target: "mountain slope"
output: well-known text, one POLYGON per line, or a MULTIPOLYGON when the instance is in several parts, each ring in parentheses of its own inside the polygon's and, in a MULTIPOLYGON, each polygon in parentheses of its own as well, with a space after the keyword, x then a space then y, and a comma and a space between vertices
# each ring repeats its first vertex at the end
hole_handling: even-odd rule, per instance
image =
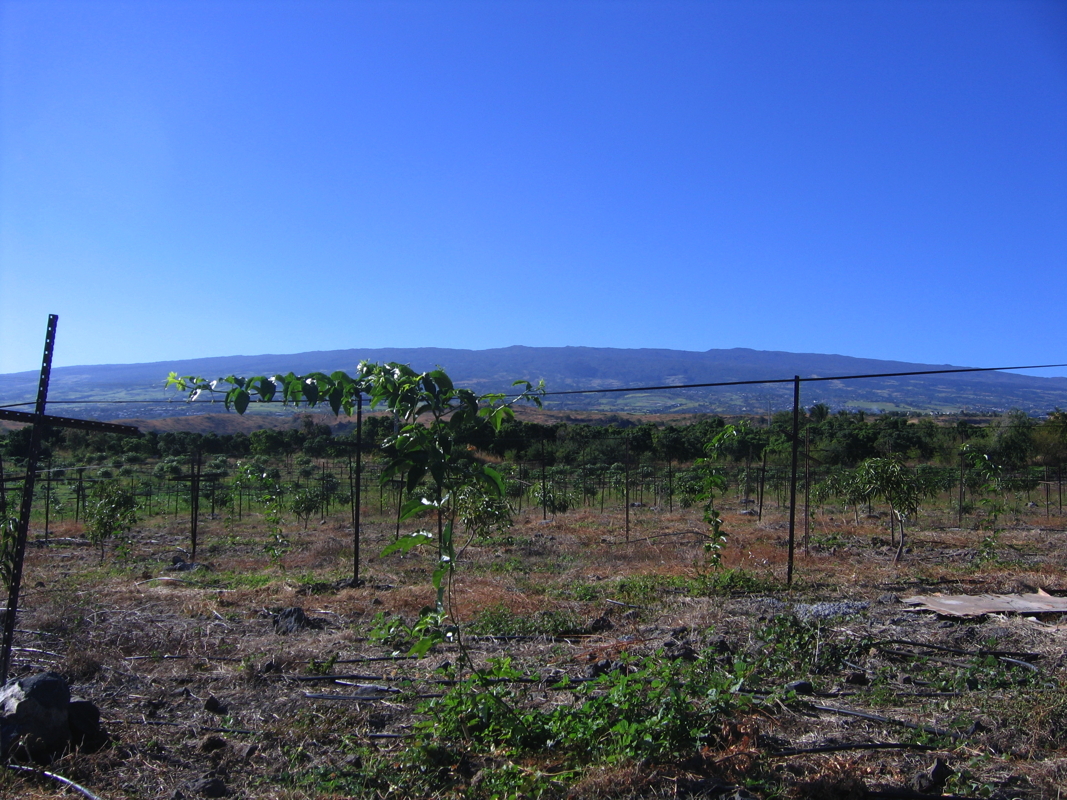
MULTIPOLYGON (((176 416, 208 410, 181 403, 176 395, 161 390, 169 371, 210 378, 235 375, 352 371, 361 360, 407 363, 419 371, 442 366, 457 383, 482 391, 506 391, 515 379, 544 380, 549 391, 638 387, 700 383, 859 375, 951 368, 947 365, 931 365, 830 355, 744 349, 693 351, 575 347, 549 348, 516 346, 485 350, 426 348, 353 349, 282 355, 233 356, 142 364, 61 367, 53 370, 50 391, 53 413, 102 418, 176 416), (99 401, 126 401, 122 404, 98 405, 99 401), (61 401, 79 401, 79 405, 60 405, 61 401)), ((807 406, 823 401, 833 408, 924 411, 1000 411, 1019 408, 1031 413, 1044 413, 1056 407, 1067 407, 1067 379, 988 372, 804 383, 801 401, 807 406)), ((765 413, 790 406, 793 388, 789 382, 765 385, 548 397, 548 407, 588 410, 747 413, 765 413)), ((0 374, 0 404, 31 400, 36 392, 37 373, 0 374)))

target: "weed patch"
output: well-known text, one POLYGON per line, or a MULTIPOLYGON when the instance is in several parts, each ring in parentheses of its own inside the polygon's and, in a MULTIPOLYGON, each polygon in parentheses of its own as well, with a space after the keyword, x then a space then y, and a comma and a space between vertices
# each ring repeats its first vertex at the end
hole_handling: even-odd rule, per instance
POLYGON ((621 661, 614 669, 588 682, 575 685, 566 680, 550 688, 569 697, 549 706, 534 706, 524 684, 511 682, 522 677, 508 659, 499 659, 484 673, 469 678, 441 698, 430 701, 420 710, 428 718, 416 726, 426 741, 441 740, 463 746, 502 748, 512 755, 552 755, 571 767, 633 759, 662 760, 697 751, 700 746, 715 742, 724 718, 750 706, 750 700, 738 693, 745 681, 745 669, 724 670, 707 658, 695 663, 649 658, 621 661))
POLYGON ((575 613, 565 610, 549 610, 539 611, 532 615, 516 613, 503 605, 497 604, 486 609, 466 627, 469 633, 480 635, 505 636, 547 636, 552 637, 580 632, 583 626, 580 617, 575 613))
POLYGON ((829 621, 803 621, 790 614, 780 614, 752 633, 755 663, 759 673, 778 678, 795 678, 799 676, 824 675, 840 671, 846 667, 846 663, 861 660, 870 649, 871 640, 842 637, 829 621))

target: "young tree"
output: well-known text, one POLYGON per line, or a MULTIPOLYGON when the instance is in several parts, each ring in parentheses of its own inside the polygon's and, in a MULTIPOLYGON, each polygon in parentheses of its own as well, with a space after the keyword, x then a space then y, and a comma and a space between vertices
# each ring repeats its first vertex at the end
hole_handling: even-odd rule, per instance
POLYGON ((106 541, 114 536, 128 532, 137 521, 136 512, 136 499, 133 493, 122 487, 117 481, 109 480, 95 484, 89 494, 84 515, 86 533, 91 542, 99 546, 101 563, 104 559, 106 541))
POLYGON ((989 453, 996 463, 1012 469, 1018 469, 1028 465, 1034 453, 1034 432, 1038 422, 1022 411, 1013 409, 1005 419, 999 420, 1002 424, 996 431, 992 449, 989 453))
POLYGON ((705 541, 704 547, 708 563, 717 568, 721 563, 722 551, 726 545, 727 537, 722 528, 723 522, 716 507, 716 497, 726 492, 727 480, 721 468, 716 465, 716 460, 730 451, 730 447, 740 438, 744 431, 733 425, 727 425, 705 445, 706 458, 699 459, 693 464, 700 477, 701 487, 695 499, 703 502, 704 520, 711 529, 710 535, 705 541))
POLYGON ((301 488, 294 492, 289 499, 289 510, 303 522, 303 527, 306 531, 311 515, 321 508, 323 501, 321 493, 316 489, 301 488))
POLYGON ((920 496, 914 473, 898 458, 871 458, 863 462, 858 469, 858 479, 865 495, 869 497, 881 497, 890 505, 891 525, 899 524, 900 539, 893 563, 898 563, 903 555, 905 544, 905 520, 917 512, 920 496))
MULTIPOLYGON (((451 579, 456 559, 455 520, 477 520, 481 515, 466 512, 479 494, 487 501, 505 496, 503 477, 493 468, 476 460, 461 440, 461 433, 478 419, 484 419, 496 430, 515 415, 511 406, 524 399, 540 406, 544 384, 535 387, 525 380, 513 383, 523 390, 511 398, 501 394, 478 395, 468 389, 457 388, 441 368, 419 374, 405 364, 361 362, 354 377, 342 372, 246 378, 234 376, 209 381, 199 377, 170 375, 167 385, 188 392, 191 400, 204 392, 224 394, 225 406, 243 414, 253 400, 269 402, 280 394, 283 402, 312 407, 325 402, 335 414, 362 408, 362 395, 369 395, 372 407, 383 406, 397 418, 399 429, 382 444, 388 461, 382 473, 383 481, 401 479, 411 498, 400 508, 402 521, 429 510, 436 518, 436 532, 419 531, 390 545, 384 552, 404 551, 429 541, 437 541, 438 565, 431 578, 437 595, 436 611, 426 616, 422 631, 440 631, 444 616, 445 578, 451 579)), ((419 646, 423 652, 435 643, 432 635, 423 636, 419 646)), ((358 531, 353 532, 358 547, 358 531)))
POLYGON ((1048 420, 1034 431, 1034 452, 1038 463, 1048 466, 1060 466, 1067 462, 1067 412, 1057 409, 1049 414, 1048 420))
POLYGON ((856 525, 859 525, 859 507, 868 500, 867 488, 864 484, 858 471, 850 470, 840 470, 830 474, 822 481, 814 485, 812 489, 812 498, 815 503, 821 505, 833 497, 840 499, 843 504, 852 507, 856 525))
POLYGON ((965 446, 963 450, 965 457, 969 457, 972 471, 981 478, 979 503, 985 508, 990 520, 992 536, 996 537, 998 520, 1003 515, 1007 508, 1004 496, 1005 488, 1004 471, 1002 466, 996 463, 986 454, 969 449, 965 446))

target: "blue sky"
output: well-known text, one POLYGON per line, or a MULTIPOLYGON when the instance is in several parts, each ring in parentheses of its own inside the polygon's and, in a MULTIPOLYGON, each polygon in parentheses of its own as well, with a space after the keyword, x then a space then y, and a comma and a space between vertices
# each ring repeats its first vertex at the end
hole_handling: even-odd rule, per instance
POLYGON ((745 347, 973 366, 1067 362, 1067 4, 1059 2, 579 2, 241 2, 0 0, 0 373, 38 368, 47 313, 60 314, 55 365, 160 361, 209 356, 375 347, 613 346, 694 349, 745 347))

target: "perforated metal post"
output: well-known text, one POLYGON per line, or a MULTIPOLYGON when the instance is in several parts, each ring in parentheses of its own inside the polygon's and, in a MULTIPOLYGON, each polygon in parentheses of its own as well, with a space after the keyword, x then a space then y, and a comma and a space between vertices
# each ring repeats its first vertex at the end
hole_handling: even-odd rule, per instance
POLYGON ((139 430, 130 426, 51 416, 45 414, 46 403, 58 316, 49 315, 34 413, 0 409, 0 419, 31 424, 31 432, 14 549, 11 558, 7 605, 3 615, 3 637, 0 646, 0 683, 6 682, 10 674, 15 626, 26 546, 30 521, 36 472, 40 454, 40 445, 44 432, 49 426, 74 428, 131 435, 137 435, 139 430))
POLYGON ((11 571, 7 605, 4 616, 3 640, 0 646, 0 680, 6 683, 10 670, 15 624, 30 517, 41 437, 43 432, 47 393, 58 318, 55 314, 49 315, 34 415, 39 418, 32 426, 21 504, 11 571))

